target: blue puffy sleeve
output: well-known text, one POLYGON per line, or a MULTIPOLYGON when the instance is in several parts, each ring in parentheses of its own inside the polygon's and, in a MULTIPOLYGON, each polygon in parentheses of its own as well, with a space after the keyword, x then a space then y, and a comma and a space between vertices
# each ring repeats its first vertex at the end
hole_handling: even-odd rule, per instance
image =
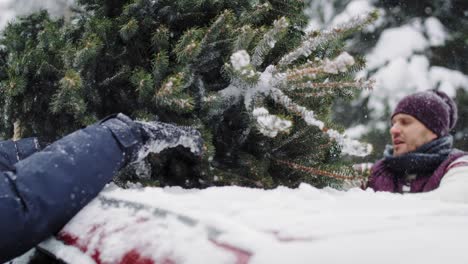
POLYGON ((82 208, 96 196, 126 162, 125 154, 126 150, 133 145, 141 144, 141 140, 133 136, 127 124, 116 122, 121 125, 110 128, 103 125, 94 125, 75 132, 53 143, 42 150, 34 152, 38 149, 30 148, 20 146, 16 143, 17 154, 16 158, 14 142, 2 142, 3 146, 0 156, 9 167, 0 172, 0 264, 22 254, 44 239, 57 232, 82 208))
POLYGON ((11 170, 12 166, 17 162, 27 157, 40 150, 40 146, 38 142, 37 138, 24 138, 26 139, 21 139, 17 141, 8 140, 4 141, 0 141, 0 171, 4 171, 11 170))

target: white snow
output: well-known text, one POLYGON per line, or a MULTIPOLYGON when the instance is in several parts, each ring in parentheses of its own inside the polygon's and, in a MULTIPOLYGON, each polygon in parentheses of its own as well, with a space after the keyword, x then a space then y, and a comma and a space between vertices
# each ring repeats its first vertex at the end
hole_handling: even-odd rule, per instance
POLYGON ((340 72, 346 72, 349 66, 350 66, 354 65, 355 61, 353 57, 346 52, 344 52, 332 60, 331 61, 327 58, 325 59, 323 67, 325 73, 337 74, 340 72))
POLYGON ((0 31, 8 24, 6 23, 13 21, 17 15, 26 15, 32 12, 37 11, 41 9, 47 9, 51 15, 55 16, 59 16, 65 14, 66 16, 68 12, 68 7, 72 5, 75 0, 43 0, 39 1, 27 0, 20 1, 6 0, 0 0, 0 31))
POLYGON ((363 32, 372 32, 373 30, 384 22, 383 15, 385 11, 383 9, 379 9, 375 8, 369 0, 356 0, 350 2, 346 7, 344 11, 334 17, 330 25, 338 25, 343 24, 352 19, 353 17, 372 12, 372 11, 377 10, 380 14, 378 19, 372 24, 364 27, 363 32))
POLYGON ((11 6, 14 1, 12 0, 0 0, 0 30, 4 27, 5 27, 7 23, 13 19, 15 15, 15 12, 9 8, 11 7, 11 6))
POLYGON ((368 155, 372 152, 373 148, 374 147, 370 144, 363 143, 355 139, 350 138, 346 134, 342 134, 337 131, 332 129, 328 129, 326 133, 332 138, 334 138, 342 148, 341 152, 345 154, 355 156, 364 157, 368 155))
POLYGON ((449 96, 454 97, 457 89, 462 88, 468 91, 468 76, 458 71, 448 69, 443 67, 435 66, 430 67, 429 60, 424 55, 413 55, 408 58, 399 57, 392 60, 385 66, 378 69, 372 76, 376 83, 376 88, 372 91, 368 91, 363 94, 367 95, 370 94, 369 106, 373 108, 372 116, 377 117, 381 115, 385 106, 383 102, 387 102, 392 109, 396 106, 397 102, 405 96, 414 92, 437 88, 442 91, 446 92, 449 96))
POLYGON ((429 71, 429 79, 432 87, 436 87, 439 83, 440 87, 439 88, 450 96, 455 98, 456 88, 463 88, 468 91, 468 76, 458 71, 452 70, 442 67, 436 66, 432 66, 429 71))
POLYGON ((307 32, 321 29, 323 24, 328 24, 331 20, 335 14, 335 11, 333 6, 333 2, 328 0, 318 0, 310 2, 310 7, 306 8, 305 12, 310 18, 306 30, 307 32))
POLYGON ((372 99, 369 102, 370 107, 376 110, 376 114, 382 113, 385 105, 381 102, 386 101, 393 107, 402 98, 412 92, 426 90, 430 86, 428 73, 429 63, 426 57, 420 55, 416 55, 409 58, 409 60, 401 57, 391 60, 388 65, 379 69, 373 76, 373 78, 376 82, 376 90, 370 91, 372 99))
POLYGON ((289 120, 283 119, 275 115, 271 115, 266 108, 261 107, 253 109, 253 115, 256 119, 258 128, 261 133, 266 136, 271 137, 276 137, 280 133, 284 132, 288 132, 292 126, 292 122, 289 120))
POLYGON ((384 65, 390 61, 398 58, 407 59, 414 53, 423 50, 428 47, 428 41, 421 32, 411 25, 404 25, 404 26, 385 30, 381 35, 376 45, 370 54, 366 57, 368 69, 374 69, 384 65))
POLYGON ((102 257, 109 261, 118 260, 126 250, 137 249, 142 255, 154 259, 169 258, 179 263, 236 263, 232 252, 218 247, 211 240, 251 253, 249 264, 298 263, 377 263, 415 263, 434 264, 445 263, 458 264, 467 263, 466 247, 468 240, 468 203, 441 202, 436 195, 376 193, 369 190, 352 189, 346 192, 329 189, 318 189, 303 183, 297 190, 281 187, 271 190, 254 189, 235 186, 185 190, 178 187, 166 188, 121 189, 110 187, 102 193, 101 197, 140 203, 152 209, 158 208, 157 215, 148 210, 135 211, 129 208, 104 206, 97 198, 77 215, 64 229, 68 232, 86 237, 90 228, 98 222, 104 225, 101 235, 95 234, 95 239, 88 243, 88 254, 98 247, 102 257), (136 225, 136 219, 147 219, 136 225))
POLYGON ((364 125, 357 125, 357 126, 350 128, 346 129, 346 130, 344 134, 351 138, 355 138, 356 139, 358 138, 362 135, 368 132, 369 131, 369 127, 364 125))
POLYGON ((440 46, 444 44, 448 37, 444 27, 438 19, 434 17, 430 17, 424 21, 424 26, 420 19, 415 19, 412 23, 404 25, 400 27, 386 29, 381 35, 376 45, 366 58, 367 62, 367 68, 371 70, 383 66, 390 61, 401 58, 408 59, 416 53, 421 52, 428 48, 430 46, 440 46), (425 32, 427 35, 427 39, 424 34, 425 32))
MULTIPOLYGON (((140 162, 150 153, 159 153, 165 149, 180 146, 186 147, 193 153, 197 155, 202 152, 202 138, 200 133, 194 129, 189 127, 184 128, 184 127, 177 128, 175 125, 158 122, 151 122, 137 121, 148 134, 153 136, 140 148, 137 154, 137 160, 134 162, 140 162)), ((145 169, 142 166, 141 169, 145 169)))
POLYGON ((375 28, 379 26, 384 22, 383 15, 385 11, 383 9, 379 9, 372 5, 372 0, 355 0, 350 2, 341 13, 336 13, 333 6, 333 1, 325 0, 316 0, 311 2, 309 8, 307 8, 305 12, 309 15, 310 19, 306 28, 306 32, 322 29, 324 27, 337 26, 350 21, 353 17, 374 11, 375 10, 380 14, 379 18, 371 25, 366 26, 363 30, 367 32, 372 32, 375 28))
POLYGON ((366 56, 367 66, 362 75, 376 80, 375 90, 363 93, 363 96, 371 95, 369 102, 369 106, 373 108, 372 117, 376 120, 383 115, 385 103, 387 103, 392 110, 401 98, 413 92, 427 90, 436 88, 447 93, 451 97, 455 96, 456 89, 461 88, 468 90, 468 76, 458 71, 448 69, 444 67, 435 66, 431 66, 428 59, 424 53, 430 46, 439 46, 444 44, 446 40, 450 38, 442 23, 436 17, 430 17, 426 19, 416 18, 409 23, 395 28, 386 29, 381 35, 375 47, 366 56))
POLYGON ((230 60, 232 65, 235 70, 240 70, 250 64, 250 57, 248 53, 244 50, 240 50, 231 55, 230 60))
POLYGON ((424 23, 428 37, 430 45, 433 46, 440 46, 444 45, 448 37, 448 35, 443 25, 438 19, 434 17, 431 17, 426 19, 424 23))

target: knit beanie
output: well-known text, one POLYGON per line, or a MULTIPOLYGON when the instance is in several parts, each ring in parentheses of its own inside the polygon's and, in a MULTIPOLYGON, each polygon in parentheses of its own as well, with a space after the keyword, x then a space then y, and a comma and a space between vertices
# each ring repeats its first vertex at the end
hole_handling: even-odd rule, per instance
POLYGON ((457 107, 455 103, 448 95, 443 92, 434 90, 430 90, 428 91, 420 92, 409 95, 403 98, 396 107, 392 115, 392 118, 397 114, 401 113, 410 115, 414 117, 422 123, 439 137, 446 136, 455 125, 458 118, 457 107))

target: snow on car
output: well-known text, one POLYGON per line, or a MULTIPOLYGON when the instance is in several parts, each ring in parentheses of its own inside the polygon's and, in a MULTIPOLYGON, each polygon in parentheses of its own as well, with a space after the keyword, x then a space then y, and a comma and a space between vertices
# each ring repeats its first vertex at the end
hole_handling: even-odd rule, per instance
POLYGON ((54 238, 42 243, 40 247, 68 264, 100 263, 139 264, 168 263, 231 263, 235 264, 306 263, 416 263, 468 263, 466 252, 468 239, 468 204, 441 201, 433 196, 382 193, 352 189, 346 192, 329 189, 318 189, 303 183, 299 188, 291 189, 283 187, 267 190, 238 187, 216 187, 200 190, 196 189, 188 190, 177 187, 125 189, 110 187, 84 209, 54 238))

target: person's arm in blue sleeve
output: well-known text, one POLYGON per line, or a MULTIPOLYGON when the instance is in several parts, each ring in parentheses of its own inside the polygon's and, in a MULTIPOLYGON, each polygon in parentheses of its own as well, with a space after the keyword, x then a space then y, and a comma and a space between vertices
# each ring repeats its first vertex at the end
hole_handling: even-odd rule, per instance
POLYGON ((0 141, 0 171, 6 171, 11 170, 13 165, 20 160, 26 158, 41 149, 40 145, 37 138, 32 137, 30 138, 21 139, 16 141, 10 140, 0 141))
MULTIPOLYGON (((0 264, 22 254, 49 236, 57 232, 83 207, 94 198, 113 177, 119 169, 128 163, 130 158, 142 143, 141 135, 134 122, 125 116, 119 114, 118 118, 110 118, 103 123, 91 126, 73 133, 53 143, 44 149, 12 165, 10 170, 0 172, 0 264)), ((1 155, 4 159, 9 156, 1 155)))

